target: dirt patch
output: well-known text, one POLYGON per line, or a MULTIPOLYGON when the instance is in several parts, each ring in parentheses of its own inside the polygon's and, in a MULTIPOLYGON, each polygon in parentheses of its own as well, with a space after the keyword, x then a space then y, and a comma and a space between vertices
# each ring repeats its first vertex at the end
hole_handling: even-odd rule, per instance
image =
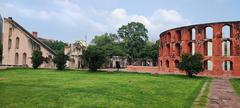
POLYGON ((215 78, 212 82, 210 94, 208 108, 240 108, 240 99, 236 94, 233 89, 228 79, 226 78, 215 78))
POLYGON ((8 78, 4 78, 0 77, 0 80, 6 80, 8 78))

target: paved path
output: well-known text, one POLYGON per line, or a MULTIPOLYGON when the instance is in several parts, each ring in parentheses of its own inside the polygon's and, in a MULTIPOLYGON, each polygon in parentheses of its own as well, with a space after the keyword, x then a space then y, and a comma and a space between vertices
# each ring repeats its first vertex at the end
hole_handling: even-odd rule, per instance
POLYGON ((217 78, 213 79, 211 86, 210 96, 209 98, 209 102, 207 107, 210 108, 240 108, 240 97, 237 96, 232 87, 228 79, 226 78, 217 78))

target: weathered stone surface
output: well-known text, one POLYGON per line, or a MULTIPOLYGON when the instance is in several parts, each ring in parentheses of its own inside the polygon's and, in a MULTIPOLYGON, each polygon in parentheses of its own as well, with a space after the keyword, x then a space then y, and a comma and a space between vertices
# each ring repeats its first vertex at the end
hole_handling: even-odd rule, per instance
POLYGON ((231 85, 230 84, 229 80, 226 78, 219 79, 215 78, 212 82, 210 94, 208 108, 240 108, 240 97, 239 97, 235 94, 231 85), (230 94, 229 92, 230 90, 230 94))

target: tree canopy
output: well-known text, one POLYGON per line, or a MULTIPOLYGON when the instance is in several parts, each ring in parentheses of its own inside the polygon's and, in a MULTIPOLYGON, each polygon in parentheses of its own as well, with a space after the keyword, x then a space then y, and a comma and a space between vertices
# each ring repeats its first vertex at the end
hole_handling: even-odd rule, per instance
POLYGON ((203 59, 202 55, 198 53, 197 53, 193 55, 191 54, 183 54, 181 55, 181 59, 178 65, 176 66, 181 70, 182 70, 186 71, 187 75, 191 77, 195 74, 197 74, 202 71, 204 70, 202 61, 203 59))
POLYGON ((91 71, 97 71, 97 69, 99 69, 103 64, 106 60, 106 56, 103 49, 101 47, 94 45, 89 45, 87 49, 87 51, 86 49, 83 53, 83 58, 85 62, 86 62, 88 66, 91 71))
POLYGON ((147 36, 148 31, 142 23, 136 22, 132 22, 125 25, 124 25, 118 29, 118 37, 123 41, 125 49, 126 49, 130 60, 130 65, 132 60, 132 59, 136 58, 140 58, 142 49, 144 48, 146 44, 148 39, 148 34, 147 36))
POLYGON ((34 50, 36 51, 33 51, 31 59, 32 61, 32 66, 35 70, 36 69, 43 63, 44 59, 43 55, 42 57, 42 52, 38 50, 34 50))
POLYGON ((52 49, 57 53, 64 52, 64 48, 66 44, 67 43, 62 42, 64 41, 59 41, 57 40, 55 41, 44 41, 44 43, 45 43, 52 49))

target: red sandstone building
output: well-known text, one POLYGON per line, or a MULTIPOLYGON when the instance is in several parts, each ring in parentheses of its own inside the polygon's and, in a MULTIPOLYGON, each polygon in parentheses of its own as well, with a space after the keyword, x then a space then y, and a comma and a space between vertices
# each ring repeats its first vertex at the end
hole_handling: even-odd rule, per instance
POLYGON ((160 38, 159 59, 158 61, 159 65, 159 71, 162 72, 176 73, 180 72, 176 67, 180 60, 180 55, 184 53, 191 53, 193 54, 197 52, 204 56, 204 66, 205 70, 202 74, 208 75, 225 76, 225 75, 230 76, 240 76, 240 21, 236 21, 234 22, 225 22, 211 23, 194 25, 181 27, 169 30, 166 31, 160 34, 160 38))

